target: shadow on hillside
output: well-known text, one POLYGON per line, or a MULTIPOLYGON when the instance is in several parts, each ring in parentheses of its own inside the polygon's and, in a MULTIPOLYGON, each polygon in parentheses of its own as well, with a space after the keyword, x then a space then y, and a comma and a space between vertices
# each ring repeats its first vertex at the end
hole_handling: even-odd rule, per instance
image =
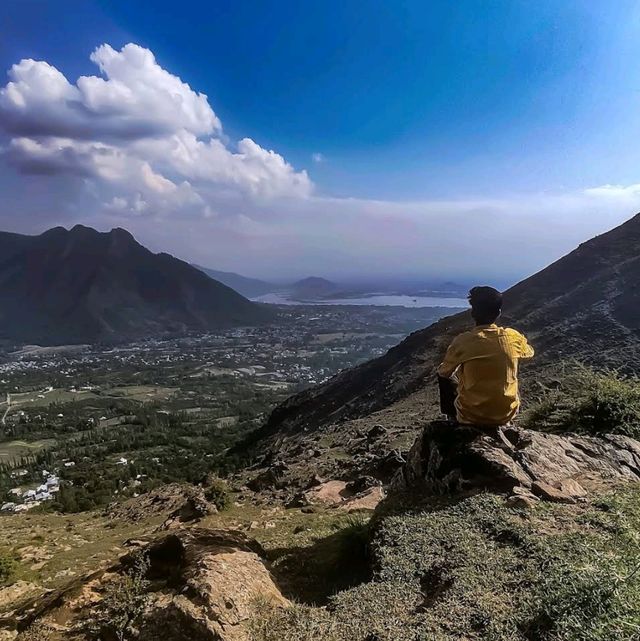
POLYGON ((369 560, 369 525, 365 519, 354 519, 353 522, 330 536, 319 539, 309 546, 297 546, 277 548, 268 551, 268 558, 271 563, 271 569, 284 595, 301 603, 312 605, 324 605, 333 594, 371 580, 371 569, 369 560))

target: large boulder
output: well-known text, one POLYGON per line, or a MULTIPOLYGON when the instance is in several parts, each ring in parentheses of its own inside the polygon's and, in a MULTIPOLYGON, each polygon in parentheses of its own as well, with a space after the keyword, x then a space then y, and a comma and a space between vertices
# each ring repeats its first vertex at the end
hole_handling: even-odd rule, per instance
POLYGON ((486 491, 511 493, 514 487, 526 488, 536 495, 547 500, 568 501, 584 498, 588 490, 619 481, 640 481, 640 442, 625 436, 607 434, 597 437, 570 434, 562 435, 510 427, 487 430, 463 426, 455 427, 445 422, 435 421, 427 424, 409 452, 406 463, 396 474, 391 482, 390 494, 413 489, 432 494, 459 493, 486 491))
POLYGON ((47 595, 44 601, 26 604, 22 611, 13 611, 11 621, 5 620, 0 622, 17 630, 27 629, 34 624, 48 626, 61 638, 86 639, 116 639, 126 625, 124 637, 143 641, 249 641, 245 624, 265 602, 273 607, 285 607, 289 604, 277 587, 263 559, 264 554, 258 543, 235 531, 190 528, 177 530, 144 545, 137 542, 135 549, 121 558, 117 565, 87 577, 85 581, 76 581, 73 586, 47 595), (136 579, 135 571, 143 572, 136 579))
POLYGON ((243 641, 248 638, 243 624, 252 616, 258 600, 268 601, 273 607, 284 607, 289 604, 276 586, 262 558, 263 552, 258 544, 237 532, 192 529, 167 536, 152 544, 147 551, 150 563, 149 576, 168 580, 167 588, 155 593, 145 611, 140 629, 140 641, 154 641, 161 638, 165 641, 201 640, 212 641, 243 641))

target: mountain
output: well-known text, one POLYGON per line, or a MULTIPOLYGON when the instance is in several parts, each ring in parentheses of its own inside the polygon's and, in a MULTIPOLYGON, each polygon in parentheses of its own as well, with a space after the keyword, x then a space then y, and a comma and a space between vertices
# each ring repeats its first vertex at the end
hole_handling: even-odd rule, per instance
POLYGON ((215 270, 193 264, 193 266, 206 274, 210 277, 233 289, 244 296, 250 298, 260 296, 277 291, 281 288, 274 284, 259 279, 249 278, 236 273, 215 270))
POLYGON ((101 233, 91 228, 78 225, 69 230, 58 226, 37 236, 0 233, 0 340, 46 344, 109 341, 258 323, 266 321, 270 316, 266 309, 249 301, 228 287, 210 278, 194 267, 165 253, 154 254, 136 241, 130 233, 122 229, 101 233))
POLYGON ((326 279, 318 277, 309 277, 298 281, 290 286, 291 297, 296 300, 316 300, 329 297, 338 293, 340 289, 338 285, 326 279))
MULTIPOLYGON (((536 348, 536 356, 523 370, 524 390, 535 378, 561 375, 559 362, 576 359, 602 366, 619 367, 627 371, 640 372, 640 214, 624 224, 579 246, 576 250, 505 292, 503 325, 511 325, 524 332, 536 348)), ((470 312, 461 312, 414 333, 381 357, 339 374, 323 384, 297 394, 275 409, 257 437, 264 444, 270 444, 273 455, 295 457, 296 448, 306 448, 310 439, 332 439, 325 435, 336 433, 335 441, 352 459, 360 441, 354 436, 378 423, 392 430, 399 439, 436 414, 435 370, 452 337, 472 326, 470 312)), ((319 455, 315 462, 318 469, 323 470, 323 456, 319 455)), ((327 452, 326 465, 330 467, 332 452, 327 452)))

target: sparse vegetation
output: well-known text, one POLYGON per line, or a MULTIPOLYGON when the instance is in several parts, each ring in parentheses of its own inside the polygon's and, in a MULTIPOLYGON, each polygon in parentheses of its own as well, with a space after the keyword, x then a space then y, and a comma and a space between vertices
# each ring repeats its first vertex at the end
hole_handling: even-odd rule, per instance
POLYGON ((592 507, 563 506, 544 504, 527 514, 505 507, 501 498, 484 494, 447 506, 417 507, 404 514, 390 515, 380 523, 371 544, 375 569, 373 580, 336 594, 325 609, 299 605, 289 609, 267 612, 252 624, 253 641, 313 640, 318 641, 397 641, 452 641, 462 639, 485 639, 496 641, 635 641, 639 638, 640 558, 637 542, 640 537, 640 501, 637 487, 615 493, 592 507))
POLYGON ((278 546, 273 546, 272 542, 267 543, 268 553, 274 569, 284 583, 289 586, 288 593, 308 603, 323 604, 332 596, 338 592, 358 584, 370 578, 369 551, 369 515, 360 514, 342 515, 336 514, 321 518, 315 523, 305 514, 305 522, 309 524, 309 529, 306 533, 307 544, 301 545, 298 536, 293 533, 293 541, 280 541, 278 546))
POLYGON ((205 489, 205 497, 209 502, 214 504, 219 511, 222 511, 228 508, 232 503, 232 496, 227 482, 219 478, 214 477, 208 479, 207 485, 205 489))
POLYGON ((98 619, 98 627, 102 630, 107 630, 114 634, 118 641, 126 641, 130 636, 132 624, 143 611, 147 597, 149 582, 146 577, 149 565, 148 558, 139 555, 128 572, 121 574, 108 584, 101 606, 101 613, 98 619))
POLYGON ((47 624, 40 622, 35 622, 23 631, 17 636, 16 641, 53 641, 54 637, 54 630, 47 624))
POLYGON ((0 586, 5 585, 11 583, 16 571, 17 565, 16 560, 11 556, 7 554, 0 554, 0 586))
POLYGON ((636 438, 640 437, 640 379, 632 376, 625 376, 614 370, 599 371, 582 365, 574 365, 564 373, 553 387, 545 387, 539 399, 522 417, 523 425, 531 429, 564 432, 569 431, 593 434, 612 433, 622 434, 636 438))

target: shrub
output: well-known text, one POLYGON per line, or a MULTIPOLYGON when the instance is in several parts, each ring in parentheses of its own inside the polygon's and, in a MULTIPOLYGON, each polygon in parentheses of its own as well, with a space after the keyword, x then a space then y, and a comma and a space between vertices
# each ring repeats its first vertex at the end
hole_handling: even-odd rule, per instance
POLYGON ((120 641, 124 641, 130 636, 131 626, 144 609, 146 602, 149 583, 145 577, 149 567, 149 562, 147 558, 141 555, 130 569, 116 578, 107 585, 101 607, 101 612, 98 618, 98 626, 102 631, 107 630, 120 641))
POLYGON ((230 492, 228 484, 224 480, 217 478, 212 478, 208 480, 208 485, 205 489, 205 497, 209 502, 214 504, 219 511, 222 511, 230 507, 232 503, 232 496, 230 492))
POLYGON ((0 585, 5 585, 11 583, 14 576, 17 568, 17 564, 14 558, 10 556, 2 554, 0 557, 0 585))
POLYGON ((578 364, 564 375, 556 388, 545 388, 540 399, 524 413, 521 422, 526 427, 548 431, 569 431, 593 434, 606 433, 617 433, 640 439, 640 379, 630 376, 624 376, 615 371, 607 370, 599 371, 578 364))

